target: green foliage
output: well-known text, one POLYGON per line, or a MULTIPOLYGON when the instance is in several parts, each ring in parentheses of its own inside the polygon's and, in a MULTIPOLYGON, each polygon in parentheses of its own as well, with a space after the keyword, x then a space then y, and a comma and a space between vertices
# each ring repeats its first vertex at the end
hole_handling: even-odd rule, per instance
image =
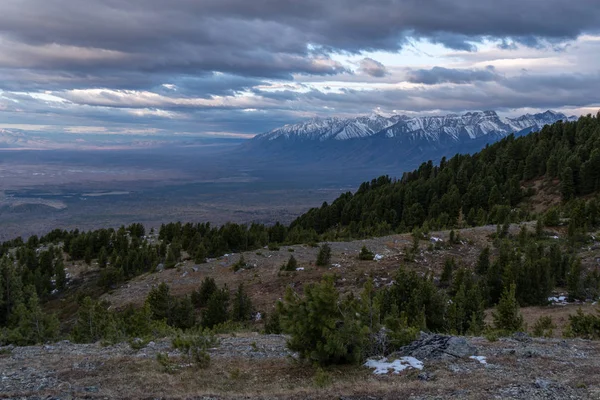
POLYGON ((582 273, 582 268, 580 260, 574 260, 571 265, 567 278, 567 284, 568 296, 570 301, 579 300, 585 300, 585 296, 583 288, 582 273))
POLYGON ((290 257, 287 263, 283 264, 281 268, 282 271, 295 271, 297 267, 297 262, 296 258, 292 255, 290 255, 290 257))
POLYGON ((234 264, 231 267, 234 272, 236 272, 247 267, 247 263, 243 255, 241 255, 239 260, 234 264))
POLYGON ((20 303, 17 305, 13 315, 11 316, 13 329, 8 331, 8 338, 7 342, 19 345, 33 345, 55 340, 58 336, 59 330, 59 322, 57 318, 54 314, 48 314, 43 312, 39 304, 38 298, 34 288, 30 286, 25 290, 28 298, 26 303, 20 303))
POLYGON ((454 271, 456 268, 456 263, 454 259, 455 258, 447 258, 444 263, 444 267, 440 278, 440 284, 444 287, 448 287, 451 285, 452 281, 452 275, 454 271))
POLYGON ((324 369, 319 367, 317 369, 313 378, 313 381, 316 387, 320 388, 324 388, 328 386, 332 383, 332 379, 330 374, 325 371, 324 369))
POLYGON ((279 300, 276 305, 275 310, 271 313, 265 316, 264 317, 266 322, 264 328, 266 334, 281 334, 282 330, 280 317, 281 315, 280 311, 282 304, 279 300))
POLYGON ((551 316, 540 316, 538 320, 535 323, 533 327, 533 333, 532 331, 533 336, 540 337, 552 337, 553 331, 557 326, 554 324, 551 316))
POLYGON ((110 303, 94 301, 89 297, 85 297, 80 304, 77 315, 77 319, 71 333, 73 341, 80 343, 92 343, 100 340, 111 341, 115 341, 118 335, 117 326, 114 316, 108 309, 110 303))
POLYGON ((208 329, 196 334, 183 335, 179 335, 172 340, 173 347, 180 350, 185 356, 199 368, 208 368, 210 364, 210 357, 208 353, 208 350, 218 345, 218 341, 212 333, 208 329))
POLYGON ((520 331, 524 328, 523 323, 523 318, 520 312, 520 308, 515 296, 516 285, 511 284, 510 287, 505 289, 495 311, 492 314, 495 329, 509 333, 520 331))
POLYGON ((164 282, 156 287, 152 288, 147 297, 146 302, 150 311, 152 319, 159 321, 163 321, 170 326, 183 329, 192 328, 195 324, 195 317, 194 308, 191 299, 187 296, 179 299, 171 295, 169 286, 164 282))
POLYGON ((243 282, 238 287, 238 289, 233 298, 232 306, 231 319, 234 321, 242 322, 246 322, 250 320, 254 311, 252 303, 250 298, 244 289, 243 282))
POLYGON ((332 278, 328 276, 318 285, 306 285, 304 292, 304 297, 300 297, 289 287, 281 307, 281 323, 285 331, 290 333, 291 337, 288 343, 289 348, 299 353, 301 357, 321 365, 344 363, 356 363, 362 360, 364 344, 367 338, 367 330, 356 317, 358 304, 354 298, 348 298, 340 299, 332 278))
POLYGON ((191 299, 193 304, 198 308, 202 308, 206 306, 212 294, 218 290, 218 288, 214 279, 210 277, 205 277, 200 286, 199 291, 193 291, 191 295, 191 299))
POLYGON ((320 246, 320 249, 317 256, 316 265, 321 266, 327 266, 330 264, 331 258, 331 248, 329 244, 325 243, 324 244, 320 246))
POLYGON ((202 312, 201 325, 205 328, 212 328, 216 325, 226 322, 229 318, 229 290, 225 287, 214 292, 210 297, 205 308, 202 312))
POLYGON ((489 247, 485 247, 481 252, 478 258, 477 264, 476 267, 476 272, 481 275, 486 275, 487 272, 490 266, 490 251, 489 247))
POLYGON ((157 361, 162 368, 163 372, 170 373, 170 374, 176 372, 177 368, 176 364, 170 359, 167 353, 157 353, 156 358, 157 361))
POLYGON ((195 263, 200 264, 205 263, 207 258, 207 252, 205 246, 201 243, 195 248, 194 261, 195 263))
POLYGON ((415 326, 421 329, 437 332, 444 331, 445 325, 444 317, 447 308, 448 300, 444 292, 438 289, 433 282, 432 276, 419 277, 415 271, 408 272, 401 267, 396 274, 393 285, 382 290, 380 296, 381 317, 385 319, 389 315, 405 315, 407 319, 407 326, 415 326))
POLYGON ((569 337, 577 337, 594 340, 600 339, 600 311, 597 315, 589 314, 584 314, 580 307, 574 315, 569 315, 569 324, 564 336, 569 337))
POLYGON ((370 261, 374 259, 374 253, 369 250, 366 246, 362 246, 361 250, 358 257, 361 260, 366 260, 370 261))

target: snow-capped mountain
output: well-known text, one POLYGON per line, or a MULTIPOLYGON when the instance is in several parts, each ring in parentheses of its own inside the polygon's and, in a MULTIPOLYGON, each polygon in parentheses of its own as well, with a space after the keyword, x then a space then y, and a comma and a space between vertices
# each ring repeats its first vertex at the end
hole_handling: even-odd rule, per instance
POLYGON ((344 140, 369 137, 397 123, 401 117, 397 116, 387 118, 377 114, 348 119, 342 119, 334 117, 325 119, 319 118, 312 119, 306 122, 295 124, 289 124, 259 136, 262 140, 275 140, 280 138, 284 138, 290 140, 312 140, 323 141, 332 139, 335 140, 344 140))
POLYGON ((257 136, 238 148, 240 156, 262 162, 267 161, 273 165, 312 167, 324 169, 352 168, 363 173, 387 173, 395 175, 418 166, 424 161, 430 160, 437 162, 443 157, 450 157, 457 153, 474 153, 514 132, 516 136, 524 135, 560 120, 569 121, 576 119, 553 111, 535 114, 528 114, 514 118, 502 117, 493 111, 479 111, 456 115, 411 117, 404 115, 386 117, 377 114, 346 119, 338 118, 315 119, 301 123, 287 125, 257 136))
POLYGON ((490 135, 496 139, 503 137, 511 133, 517 133, 527 130, 528 132, 541 129, 544 125, 553 123, 559 120, 571 120, 576 117, 568 117, 564 114, 551 111, 535 114, 528 114, 515 118, 500 117, 495 111, 484 111, 480 112, 470 112, 463 115, 450 114, 443 116, 434 116, 412 117, 396 115, 391 117, 386 117, 375 114, 367 116, 345 119, 336 118, 316 119, 301 123, 287 125, 257 136, 254 141, 268 141, 283 140, 296 142, 315 141, 323 142, 332 140, 343 141, 373 137, 393 138, 414 143, 418 141, 435 142, 460 142, 484 137, 490 135))

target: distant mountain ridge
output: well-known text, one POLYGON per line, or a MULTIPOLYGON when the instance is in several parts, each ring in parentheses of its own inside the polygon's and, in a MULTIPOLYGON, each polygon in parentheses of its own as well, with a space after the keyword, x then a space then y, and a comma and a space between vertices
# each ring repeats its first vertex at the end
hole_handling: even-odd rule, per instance
POLYGON ((577 116, 568 117, 564 114, 548 110, 544 113, 526 114, 516 118, 501 117, 494 111, 487 111, 469 112, 463 115, 451 114, 443 116, 431 116, 411 117, 404 115, 396 115, 387 117, 376 114, 345 119, 335 118, 318 118, 295 124, 290 124, 256 136, 253 140, 258 141, 289 140, 294 141, 322 141, 335 140, 340 141, 380 136, 386 138, 406 139, 412 141, 424 140, 430 142, 450 141, 457 142, 471 139, 475 139, 488 135, 502 137, 512 133, 518 133, 524 130, 532 131, 541 129, 544 125, 551 124, 559 120, 576 120, 577 116))
POLYGON ((290 124, 259 135, 240 146, 239 154, 245 158, 283 166, 296 165, 299 169, 311 166, 318 168, 353 170, 352 174, 366 178, 371 174, 387 174, 395 175, 418 166, 422 162, 429 160, 436 162, 442 158, 452 156, 457 153, 473 153, 513 133, 517 136, 528 134, 560 120, 569 121, 578 119, 550 110, 542 113, 526 114, 515 118, 501 117, 494 111, 479 111, 456 115, 411 117, 404 115, 384 116, 375 114, 350 118, 318 118, 295 124, 290 124))

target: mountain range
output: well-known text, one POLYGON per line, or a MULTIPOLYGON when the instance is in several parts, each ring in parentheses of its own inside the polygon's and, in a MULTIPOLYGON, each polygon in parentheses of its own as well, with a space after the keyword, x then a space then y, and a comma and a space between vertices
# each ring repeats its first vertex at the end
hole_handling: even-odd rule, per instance
POLYGON ((511 134, 518 136, 539 130, 544 126, 560 120, 567 121, 577 120, 574 116, 569 117, 564 114, 548 110, 542 113, 523 115, 515 118, 501 117, 494 111, 484 111, 470 112, 460 115, 450 114, 443 116, 416 116, 396 115, 388 117, 376 114, 351 118, 318 118, 295 124, 290 124, 256 136, 242 147, 249 152, 261 157, 306 163, 347 164, 351 163, 368 167, 378 168, 391 167, 393 170, 411 168, 428 159, 436 161, 442 157, 462 153, 474 152, 511 134))

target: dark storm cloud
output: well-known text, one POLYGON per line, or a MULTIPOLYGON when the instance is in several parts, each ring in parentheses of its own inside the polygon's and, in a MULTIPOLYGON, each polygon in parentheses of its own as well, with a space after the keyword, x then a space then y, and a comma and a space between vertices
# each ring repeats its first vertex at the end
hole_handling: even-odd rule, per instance
POLYGON ((499 79, 500 77, 493 66, 489 66, 484 69, 452 69, 440 67, 434 67, 430 69, 421 69, 412 71, 408 73, 408 81, 414 83, 420 83, 428 85, 432 85, 446 83, 463 84, 481 81, 493 81, 499 79))
POLYGON ((410 38, 426 38, 455 49, 474 50, 474 44, 485 38, 507 39, 533 47, 547 41, 558 41, 576 37, 583 32, 597 31, 600 25, 600 8, 595 0, 579 0, 566 3, 562 0, 548 0, 543 3, 515 0, 484 2, 477 0, 434 0, 425 2, 412 0, 379 0, 367 2, 360 0, 254 0, 208 0, 200 1, 178 0, 167 1, 159 0, 99 0, 92 2, 76 0, 4 0, 0 6, 0 67, 52 71, 66 71, 83 73, 93 81, 95 76, 107 77, 133 71, 148 73, 195 75, 199 73, 217 71, 247 76, 289 79, 292 73, 315 74, 335 74, 344 70, 342 66, 328 59, 325 54, 329 51, 356 52, 367 50, 398 50, 410 38))

